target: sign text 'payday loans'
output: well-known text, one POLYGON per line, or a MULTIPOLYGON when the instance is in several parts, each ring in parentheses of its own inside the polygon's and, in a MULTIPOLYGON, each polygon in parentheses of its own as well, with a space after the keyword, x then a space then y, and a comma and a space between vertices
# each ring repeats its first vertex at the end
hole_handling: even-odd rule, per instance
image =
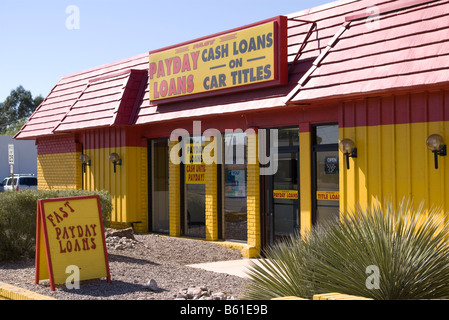
POLYGON ((272 21, 260 25, 207 39, 171 49, 150 53, 149 79, 150 83, 150 98, 152 102, 166 99, 177 98, 194 94, 241 87, 243 86, 264 83, 278 80, 277 59, 278 42, 276 38, 276 23, 272 21))

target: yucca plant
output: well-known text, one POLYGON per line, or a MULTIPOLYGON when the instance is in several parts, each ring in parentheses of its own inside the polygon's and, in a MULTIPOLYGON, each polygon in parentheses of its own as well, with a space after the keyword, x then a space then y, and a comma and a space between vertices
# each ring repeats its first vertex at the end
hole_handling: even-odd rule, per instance
POLYGON ((245 299, 268 299, 285 296, 297 296, 310 299, 314 294, 334 292, 382 300, 417 299, 440 299, 449 297, 449 222, 441 214, 441 210, 436 209, 425 211, 421 205, 417 210, 413 209, 411 203, 403 201, 395 212, 391 204, 369 208, 358 207, 354 210, 346 213, 340 219, 313 229, 309 234, 300 236, 296 234, 263 251, 265 258, 253 263, 248 271, 249 279, 244 294, 245 299))

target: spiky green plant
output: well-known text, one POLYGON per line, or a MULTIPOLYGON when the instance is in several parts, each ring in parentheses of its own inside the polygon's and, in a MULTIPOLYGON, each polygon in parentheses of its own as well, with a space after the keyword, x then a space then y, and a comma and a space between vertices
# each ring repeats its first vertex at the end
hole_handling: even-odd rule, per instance
POLYGON ((337 221, 315 228, 308 235, 294 235, 265 250, 264 258, 253 264, 248 271, 249 279, 244 294, 245 299, 268 299, 285 296, 297 296, 310 299, 314 294, 336 292, 382 300, 417 299, 440 299, 449 297, 449 222, 441 216, 441 210, 434 209, 426 212, 421 205, 416 211, 409 202, 402 201, 396 212, 391 204, 362 209, 359 205, 354 211, 348 212, 337 221))

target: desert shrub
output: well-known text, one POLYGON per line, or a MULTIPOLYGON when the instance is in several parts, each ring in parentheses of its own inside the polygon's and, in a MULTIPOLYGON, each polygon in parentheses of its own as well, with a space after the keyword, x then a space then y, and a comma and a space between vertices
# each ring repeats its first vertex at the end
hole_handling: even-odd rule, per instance
POLYGON ((449 223, 441 215, 441 210, 431 210, 427 212, 421 207, 414 211, 409 203, 403 202, 396 211, 389 205, 364 208, 359 207, 355 210, 347 213, 338 220, 315 229, 307 235, 295 235, 265 250, 265 257, 259 265, 253 264, 250 269, 250 278, 244 295, 248 299, 268 299, 285 296, 297 296, 309 299, 315 294, 336 292, 381 300, 424 299, 440 299, 449 297, 449 223))
POLYGON ((33 257, 35 250, 36 222, 37 200, 42 199, 91 195, 99 194, 100 201, 105 227, 109 224, 112 207, 111 198, 107 191, 64 190, 21 190, 16 192, 6 192, 0 193, 0 261, 21 259, 23 257, 33 257))

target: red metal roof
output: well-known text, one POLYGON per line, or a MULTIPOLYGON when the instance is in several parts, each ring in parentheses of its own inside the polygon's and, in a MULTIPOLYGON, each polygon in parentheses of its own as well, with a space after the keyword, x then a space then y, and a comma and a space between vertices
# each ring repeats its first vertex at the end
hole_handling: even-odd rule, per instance
POLYGON ((133 111, 129 110, 131 105, 137 109, 140 105, 134 105, 135 99, 131 102, 125 102, 127 97, 138 94, 132 91, 139 85, 133 82, 147 82, 137 70, 143 70, 146 78, 149 60, 148 54, 142 54, 134 57, 72 74, 62 77, 42 103, 35 111, 27 122, 16 135, 15 139, 33 139, 37 137, 51 135, 57 132, 109 125, 120 124, 129 120, 123 120, 123 116, 131 117, 133 111))
POLYGON ((305 80, 303 85, 299 84, 289 97, 294 102, 362 94, 439 84, 443 85, 448 83, 449 55, 449 1, 445 0, 435 1, 424 1, 387 1, 379 5, 377 9, 380 14, 377 21, 363 13, 347 17, 348 24, 336 43, 332 46, 321 62, 317 63, 317 68, 305 80))
POLYGON ((150 105, 146 75, 132 70, 145 70, 148 74, 149 56, 145 54, 63 77, 15 137, 19 139, 30 139, 51 134, 95 127, 128 124, 144 124, 174 119, 239 112, 268 108, 285 107, 286 102, 299 103, 338 97, 384 92, 411 87, 448 84, 449 52, 449 0, 395 0, 342 0, 288 15, 288 33, 289 85, 261 90, 183 102, 182 104, 150 105), (317 23, 305 46, 302 45, 312 27, 307 21, 317 23), (379 13, 378 20, 370 14, 379 13), (298 51, 302 46, 303 50, 299 56, 298 51))

